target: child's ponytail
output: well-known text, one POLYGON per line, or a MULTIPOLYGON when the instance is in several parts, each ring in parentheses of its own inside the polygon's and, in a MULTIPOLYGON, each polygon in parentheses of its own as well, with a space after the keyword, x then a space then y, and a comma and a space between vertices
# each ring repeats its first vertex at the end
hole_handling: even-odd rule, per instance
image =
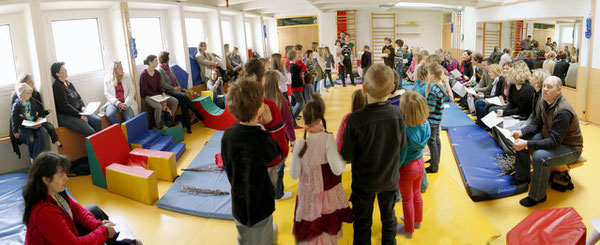
MULTIPOLYGON (((325 108, 325 104, 322 98, 317 94, 313 92, 313 100, 307 103, 304 108, 302 113, 306 128, 317 120, 321 120, 326 132, 327 127, 326 126, 326 122, 324 118, 325 108)), ((299 157, 303 157, 306 152, 307 148, 306 137, 307 139, 307 131, 305 128, 304 134, 304 138, 305 142, 302 147, 299 153, 299 157)))

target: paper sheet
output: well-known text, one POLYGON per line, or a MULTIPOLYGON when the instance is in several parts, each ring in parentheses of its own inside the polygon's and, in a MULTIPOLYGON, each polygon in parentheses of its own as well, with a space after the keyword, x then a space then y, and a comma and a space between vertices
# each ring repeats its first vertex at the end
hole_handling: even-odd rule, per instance
POLYGON ((411 72, 407 72, 407 76, 410 78, 414 77, 413 76, 413 73, 411 72))
POLYGON ((494 127, 497 128, 499 131, 500 132, 510 141, 512 142, 510 143, 514 143, 515 139, 512 136, 512 134, 510 130, 498 127, 499 126, 494 127))
POLYGON ((446 108, 450 108, 450 105, 448 104, 444 104, 443 107, 446 108))
POLYGON ((467 92, 466 88, 460 83, 458 81, 457 84, 456 82, 452 88, 453 91, 457 93, 460 97, 464 97, 467 92))
POLYGON ((498 105, 498 106, 502 106, 502 104, 499 98, 500 97, 491 97, 493 98, 488 98, 485 100, 491 104, 498 105))
POLYGON ((513 118, 509 119, 504 119, 503 124, 503 128, 506 129, 510 129, 517 125, 518 123, 519 125, 519 120, 515 119, 511 119, 513 118))
POLYGON ((408 63, 408 59, 403 59, 403 63, 406 64, 408 63))
POLYGON ((474 95, 478 94, 477 93, 474 88, 470 88, 466 87, 465 89, 467 93, 474 95))
POLYGON ((455 69, 451 71, 452 75, 457 78, 462 77, 462 74, 456 69, 455 69))
POLYGON ((155 101, 160 103, 161 102, 165 101, 170 97, 168 96, 164 96, 160 94, 159 95, 151 96, 151 99, 155 101))
POLYGON ((475 112, 475 108, 474 101, 473 97, 468 97, 467 100, 468 107, 470 112, 471 113, 475 112))
POLYGON ((100 102, 91 102, 85 107, 85 111, 80 113, 80 115, 90 115, 94 113, 99 108, 100 104, 100 102))
POLYGON ((496 113, 496 112, 493 111, 481 119, 484 124, 489 128, 492 128, 498 124, 502 122, 503 122, 503 118, 499 118, 496 113))
POLYGON ((48 121, 46 120, 48 119, 44 118, 36 122, 27 120, 23 120, 22 125, 22 126, 27 127, 33 127, 41 124, 48 121))

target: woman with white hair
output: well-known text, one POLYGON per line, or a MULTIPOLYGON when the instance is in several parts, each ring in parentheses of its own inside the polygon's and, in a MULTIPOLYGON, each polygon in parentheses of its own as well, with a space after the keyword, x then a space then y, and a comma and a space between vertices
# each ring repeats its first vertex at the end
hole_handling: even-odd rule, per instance
POLYGON ((121 123, 117 117, 117 112, 122 112, 123 120, 126 121, 134 117, 138 113, 137 104, 135 100, 135 89, 131 77, 127 74, 125 74, 121 61, 116 61, 110 64, 110 73, 107 74, 104 81, 104 94, 107 100, 107 101, 101 109, 101 112, 104 112, 111 124, 121 123))
POLYGON ((23 121, 39 122, 50 113, 42 107, 40 107, 38 103, 32 100, 33 89, 25 83, 18 83, 15 90, 18 97, 13 103, 11 113, 11 119, 12 133, 16 139, 19 139, 27 144, 29 149, 29 155, 32 160, 42 152, 51 150, 46 139, 49 134, 53 144, 54 142, 58 147, 62 147, 59 141, 53 125, 49 122, 45 122, 30 126, 23 125, 23 121))

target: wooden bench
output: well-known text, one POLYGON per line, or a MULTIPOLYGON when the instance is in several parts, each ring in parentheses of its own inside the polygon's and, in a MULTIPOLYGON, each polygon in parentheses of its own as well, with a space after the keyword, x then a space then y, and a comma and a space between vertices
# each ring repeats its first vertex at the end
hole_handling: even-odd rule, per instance
POLYGON ((63 155, 65 155, 72 161, 82 158, 87 156, 87 153, 85 141, 85 136, 69 129, 65 127, 59 127, 55 129, 59 139, 59 140, 63 146, 62 148, 58 148, 58 152, 63 155))
POLYGON ((579 167, 584 165, 584 164, 587 160, 585 157, 581 156, 580 156, 577 161, 576 161, 572 163, 559 166, 551 168, 551 172, 565 172, 571 169, 579 167))

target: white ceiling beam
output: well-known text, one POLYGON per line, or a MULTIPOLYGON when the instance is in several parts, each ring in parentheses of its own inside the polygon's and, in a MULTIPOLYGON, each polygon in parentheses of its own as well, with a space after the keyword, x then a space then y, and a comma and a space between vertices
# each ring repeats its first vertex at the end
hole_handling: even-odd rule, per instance
MULTIPOLYGON (((241 4, 249 2, 252 2, 256 0, 230 0, 229 2, 229 6, 241 4)), ((226 1, 224 0, 220 0, 218 4, 219 7, 226 7, 227 5, 226 1)))

